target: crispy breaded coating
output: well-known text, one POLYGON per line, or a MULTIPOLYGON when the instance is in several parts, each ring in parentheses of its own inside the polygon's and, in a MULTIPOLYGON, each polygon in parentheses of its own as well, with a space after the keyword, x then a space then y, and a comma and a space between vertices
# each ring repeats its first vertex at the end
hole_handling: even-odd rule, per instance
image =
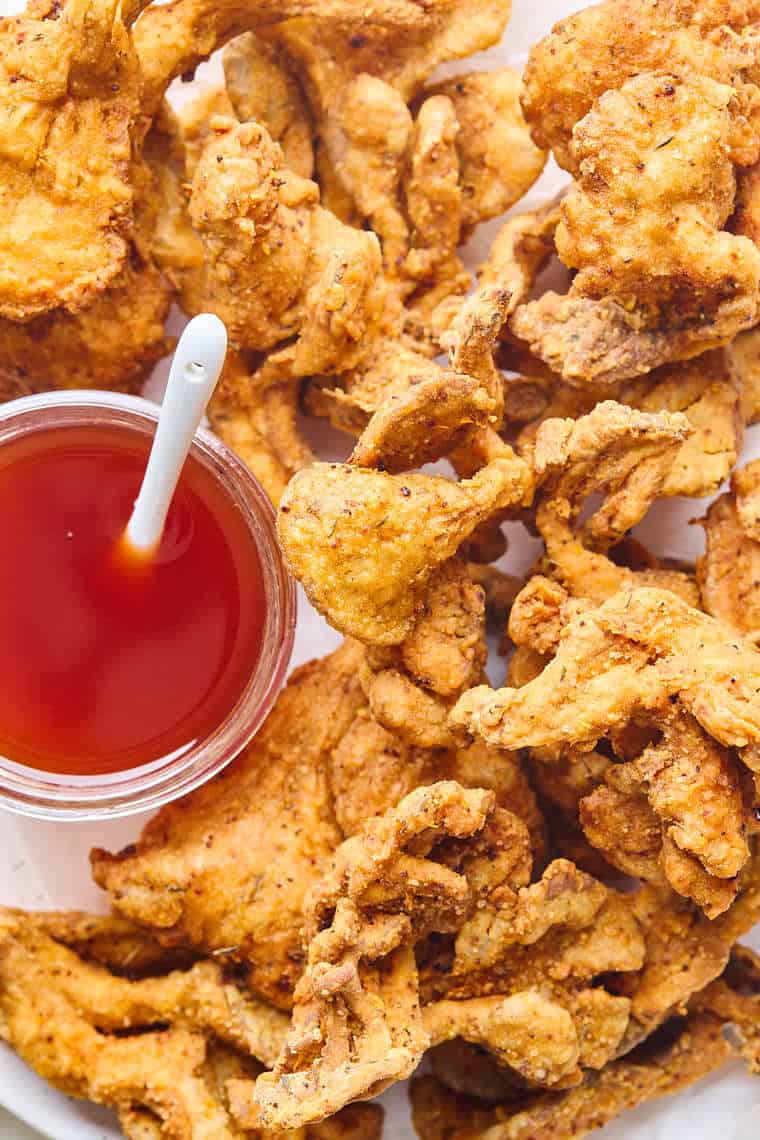
POLYGON ((457 1039, 486 1047, 499 1064, 514 1071, 527 1081, 546 1085, 550 1074, 556 1084, 575 1070, 579 1053, 577 1038, 572 1018, 568 1011, 538 993, 528 991, 504 997, 488 997, 457 1001, 444 1000, 427 1005, 423 1010, 423 1020, 432 1047, 457 1039))
POLYGON ((538 273, 553 252, 555 231, 559 217, 558 207, 552 202, 543 208, 516 216, 504 224, 492 246, 487 259, 479 269, 477 291, 463 302, 456 303, 444 302, 434 317, 442 331, 441 340, 453 367, 483 380, 494 395, 503 399, 504 379, 494 363, 493 354, 500 331, 520 303, 526 299, 538 273))
POLYGON ((132 137, 139 105, 140 75, 128 25, 140 9, 137 4, 124 13, 113 0, 67 0, 62 5, 39 3, 20 16, 6 17, 0 22, 0 201, 2 205, 0 229, 0 316, 24 321, 61 306, 73 312, 89 302, 116 277, 126 260, 132 221, 132 190, 130 184, 132 137))
POLYGON ((686 416, 693 430, 684 441, 669 467, 661 492, 661 496, 680 495, 703 497, 715 493, 735 464, 742 446, 745 421, 741 406, 742 386, 738 370, 733 366, 729 352, 723 349, 703 354, 689 361, 668 365, 646 376, 622 385, 615 398, 645 412, 681 412, 686 416))
MULTIPOLYGON (((601 975, 626 974, 639 969, 644 961, 644 944, 634 916, 624 899, 564 859, 553 860, 538 881, 530 884, 531 857, 526 830, 515 817, 498 811, 483 831, 484 859, 470 858, 467 873, 477 897, 477 905, 445 952, 421 953, 421 982, 426 1008, 435 1000, 464 1001, 537 993, 571 1018, 556 1016, 554 1046, 544 1041, 544 1071, 534 1065, 530 1073, 518 1062, 509 1065, 534 1085, 566 1087, 579 1082, 583 1068, 602 1068, 616 1052, 629 1026, 630 999, 601 987, 601 975)), ((499 1055, 485 1036, 479 1044, 499 1055)))
POLYGON ((25 914, 25 922, 38 924, 42 931, 54 941, 70 948, 82 959, 105 967, 113 973, 133 978, 156 975, 190 967, 200 958, 200 954, 179 940, 174 944, 164 943, 151 932, 116 914, 96 915, 68 910, 67 912, 33 912, 25 914))
POLYGON ((228 44, 222 56, 226 93, 240 122, 254 121, 263 125, 273 140, 281 146, 286 167, 302 178, 312 178, 314 173, 314 151, 310 118, 299 80, 278 48, 260 35, 246 33, 228 44))
POLYGON ((391 267, 405 240, 396 192, 402 159, 402 137, 387 128, 400 126, 403 110, 440 62, 458 59, 498 42, 510 15, 511 0, 489 0, 475 9, 468 0, 444 0, 433 5, 406 5, 415 8, 417 19, 394 23, 391 14, 383 21, 383 11, 357 12, 341 22, 320 11, 309 13, 304 5, 303 18, 283 23, 273 34, 293 64, 303 76, 320 146, 325 148, 329 168, 350 200, 357 196, 359 218, 370 218, 388 249, 385 263, 391 267), (396 111, 388 121, 383 111, 390 110, 394 91, 396 111), (361 165, 362 153, 367 164, 366 186, 361 165))
POLYGON ((429 315, 443 297, 466 291, 470 279, 455 251, 462 238, 462 212, 463 192, 460 186, 460 169, 456 141, 461 129, 452 100, 441 94, 432 94, 423 102, 416 117, 409 147, 408 167, 403 184, 403 195, 409 230, 408 250, 402 264, 402 274, 411 279, 410 292, 417 292, 408 304, 418 311, 422 308, 429 315))
POLYGON ((739 1051, 754 1074, 760 1072, 760 958, 748 948, 736 946, 732 951, 728 965, 719 979, 695 996, 692 1002, 693 1008, 714 1013, 739 1033, 739 1051))
POLYGON ((194 1031, 209 1033, 270 1065, 281 1047, 287 1022, 286 1015, 254 999, 224 979, 220 965, 212 961, 197 962, 187 970, 134 980, 117 977, 98 964, 88 962, 56 937, 56 928, 62 921, 6 908, 1 912, 3 993, 3 1016, 21 1030, 21 1011, 14 1006, 20 995, 28 1002, 32 993, 39 994, 43 1009, 34 1012, 34 1017, 44 1018, 44 992, 54 988, 57 1002, 68 1003, 100 1032, 152 1026, 164 1022, 194 1031), (14 994, 11 979, 25 980, 23 995, 14 994))
POLYGON ((760 485, 760 464, 756 461, 733 473, 730 490, 711 505, 702 523, 705 530, 706 551, 697 561, 697 575, 705 610, 754 642, 760 635, 760 544, 758 530, 757 496, 760 485))
POLYGON ((727 351, 739 383, 741 395, 741 414, 746 427, 756 423, 760 417, 760 333, 756 328, 736 337, 728 346, 727 351))
POLYGON ((481 222, 497 217, 517 203, 539 177, 545 164, 546 154, 535 145, 530 138, 520 105, 522 82, 518 73, 510 68, 499 68, 494 70, 457 75, 425 89, 425 94, 445 95, 452 103, 459 129, 455 140, 460 172, 459 181, 461 200, 461 228, 465 235, 481 222))
POLYGON ((610 384, 642 375, 670 361, 686 359, 727 343, 736 335, 735 305, 729 300, 705 324, 672 328, 644 328, 640 313, 629 311, 613 298, 594 300, 569 293, 564 296, 548 290, 538 300, 519 306, 510 320, 510 331, 555 373, 572 385, 610 384))
POLYGON ((652 1041, 627 1057, 610 1063, 601 1073, 592 1075, 579 1087, 562 1092, 523 1097, 491 1105, 481 1100, 451 1092, 434 1077, 423 1077, 414 1081, 411 1088, 413 1120, 420 1140, 471 1140, 486 1133, 493 1140, 572 1140, 585 1136, 626 1110, 689 1085, 724 1064, 731 1055, 730 1047, 722 1036, 720 1019, 709 1014, 695 1014, 673 1024, 673 1034, 664 1034, 662 1044, 652 1041))
POLYGON ((580 173, 564 198, 556 237, 557 251, 564 264, 578 271, 571 288, 575 295, 594 298, 610 296, 625 306, 640 309, 648 328, 663 324, 674 306, 681 324, 709 322, 710 314, 728 301, 736 308, 737 332, 755 322, 757 312, 760 257, 752 241, 720 231, 733 209, 736 166, 751 165, 757 158, 757 144, 750 124, 757 115, 757 101, 744 100, 729 86, 694 77, 684 81, 675 75, 652 74, 630 80, 618 90, 606 93, 573 131, 573 149, 580 173))
POLYGON ((225 1140, 228 1117, 204 1084, 202 1071, 209 1033, 249 1053, 262 1047, 267 1054, 282 1036, 280 1027, 273 1036, 267 1023, 262 1036, 257 1023, 259 1016, 286 1022, 285 1016, 252 1001, 234 986, 223 981, 220 968, 212 962, 199 963, 188 971, 133 982, 113 976, 101 967, 89 964, 48 935, 37 916, 6 910, 0 915, 0 1034, 41 1075, 66 1094, 127 1110, 137 1107, 148 1110, 161 1125, 160 1135, 173 1140, 189 1140, 203 1131, 225 1140))
POLYGON ((602 0, 558 22, 548 36, 532 47, 525 73, 524 111, 538 145, 552 150, 559 164, 571 172, 577 169, 577 156, 572 149, 573 129, 605 92, 618 89, 628 80, 648 71, 703 76, 723 84, 742 81, 744 67, 751 71, 755 60, 750 26, 760 18, 756 0, 602 0), (747 32, 745 57, 741 32, 747 32), (729 35, 720 35, 721 28, 730 29, 729 35))
POLYGON ((447 721, 449 709, 460 694, 482 679, 487 658, 485 596, 481 587, 472 582, 463 559, 454 558, 444 563, 431 574, 413 626, 397 649, 369 649, 366 654, 361 677, 372 713, 379 722, 407 743, 418 747, 446 748, 454 744, 447 721))
POLYGON ((754 742, 760 732, 760 708, 754 688, 760 657, 752 644, 730 635, 724 626, 665 591, 644 587, 617 593, 596 610, 588 610, 571 619, 563 631, 557 654, 538 678, 518 690, 503 689, 496 695, 484 687, 470 691, 458 703, 453 714, 454 723, 484 737, 489 743, 508 748, 562 744, 585 744, 592 746, 601 736, 628 723, 636 712, 661 713, 675 696, 711 736, 726 746, 741 748, 754 742))
POLYGON ((70 313, 58 308, 23 323, 0 318, 0 381, 18 389, 17 394, 63 388, 94 388, 138 392, 153 365, 168 351, 170 344, 164 333, 164 323, 172 297, 171 286, 151 261, 143 259, 134 247, 130 246, 125 265, 115 278, 84 307, 70 313))
POLYGON ((408 387, 390 393, 383 399, 363 430, 349 460, 351 464, 361 467, 375 467, 393 473, 411 470, 443 457, 452 449, 465 442, 473 428, 486 426, 497 405, 481 383, 464 374, 431 367, 429 374, 416 377, 413 372, 408 374, 408 387))
POLYGON ((447 835, 461 840, 480 831, 493 807, 493 794, 444 782, 414 791, 394 809, 368 823, 336 851, 332 865, 306 901, 305 922, 308 955, 305 973, 297 985, 291 1032, 273 1072, 261 1076, 255 1085, 233 1082, 228 1086, 234 1114, 244 1127, 260 1119, 269 1127, 293 1127, 322 1118, 358 1097, 374 1095, 392 1081, 409 1075, 422 1055, 428 1040, 419 1010, 416 969, 411 948, 415 940, 434 930, 452 930, 470 905, 467 879, 435 861, 436 848, 447 835))
POLYGON ((229 349, 223 371, 207 410, 210 427, 225 443, 243 459, 276 506, 290 478, 295 472, 313 462, 313 454, 297 429, 296 418, 298 395, 295 382, 289 377, 278 376, 276 369, 262 369, 251 374, 240 355, 229 349))
POLYGON ((537 516, 538 529, 542 531, 543 516, 557 515, 573 526, 588 495, 596 491, 607 492, 604 502, 579 531, 595 543, 607 543, 621 537, 642 518, 653 501, 661 493, 674 453, 691 433, 689 422, 681 413, 654 414, 637 411, 613 401, 604 401, 578 420, 552 419, 545 421, 538 430, 530 454, 541 496, 537 516))
POLYGON ((332 753, 328 771, 335 817, 344 836, 350 836, 359 830, 364 821, 393 807, 406 795, 417 787, 443 780, 453 780, 465 787, 485 788, 495 793, 497 805, 505 808, 524 821, 530 833, 531 844, 538 859, 543 855, 545 842, 543 819, 520 754, 487 748, 480 740, 464 748, 431 749, 412 746, 382 726, 367 708, 362 707, 332 753))
MULTIPOLYGON (((405 401, 412 388, 424 384, 426 392, 433 392, 443 374, 452 383, 455 373, 441 368, 432 358, 424 345, 403 334, 396 339, 387 333, 366 344, 360 366, 336 376, 309 378, 305 387, 304 402, 307 412, 327 418, 338 429, 356 436, 360 435, 376 412, 389 401, 405 401)), ((416 398, 409 394, 413 406, 416 398)), ((404 441, 397 440, 399 447, 404 441)))
POLYGON ((263 127, 255 123, 233 125, 232 121, 214 120, 218 131, 205 147, 194 173, 189 205, 190 219, 204 249, 203 267, 179 274, 180 295, 184 309, 192 313, 212 308, 227 324, 233 346, 264 351, 291 337, 299 337, 292 349, 293 375, 351 367, 358 358, 358 343, 380 315, 383 304, 378 245, 374 236, 346 226, 319 206, 317 185, 294 174, 282 165, 282 153, 263 127))
POLYGON ((294 475, 281 501, 278 517, 278 534, 291 571, 301 581, 312 603, 340 630, 369 644, 390 645, 401 642, 411 629, 428 580, 434 569, 453 554, 478 525, 497 512, 516 507, 530 497, 531 478, 528 466, 511 452, 482 468, 473 478, 457 484, 441 477, 418 474, 394 475, 345 465, 321 463, 294 475))
POLYGON ((323 662, 314 662, 296 672, 255 740, 233 764, 211 782, 160 812, 146 827, 138 843, 116 856, 96 849, 92 855, 93 873, 119 913, 174 938, 178 935, 193 945, 246 967, 250 987, 280 1007, 289 1008, 293 987, 302 967, 301 930, 303 899, 342 837, 331 817, 325 760, 364 701, 356 674, 361 650, 349 643, 323 662))
POLYGON ((745 811, 739 772, 728 752, 710 739, 689 715, 675 713, 660 720, 661 737, 628 763, 611 766, 605 773, 605 783, 579 802, 579 816, 585 835, 613 866, 654 883, 668 881, 678 894, 691 898, 711 919, 727 910, 739 889, 738 873, 746 863, 749 855, 744 818, 745 811))

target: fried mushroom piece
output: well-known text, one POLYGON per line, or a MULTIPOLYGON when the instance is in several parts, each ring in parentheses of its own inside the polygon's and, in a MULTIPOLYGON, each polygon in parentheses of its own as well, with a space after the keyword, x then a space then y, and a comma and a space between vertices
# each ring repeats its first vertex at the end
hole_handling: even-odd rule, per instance
POLYGON ((736 946, 732 951, 728 965, 721 977, 695 996, 691 1006, 697 1010, 708 1011, 718 1016, 723 1022, 731 1025, 738 1034, 739 1051, 753 1073, 760 1073, 760 958, 748 948, 736 946))
POLYGON ((710 506, 704 519, 700 520, 705 530, 705 553, 697 560, 697 576, 704 607, 709 613, 754 642, 760 637, 760 531, 758 524, 760 509, 757 498, 760 487, 760 463, 756 461, 733 473, 730 491, 720 497, 710 506))
POLYGON ((368 422, 355 446, 349 462, 357 467, 377 467, 392 474, 416 468, 444 457, 449 451, 464 443, 474 428, 486 426, 497 405, 483 385, 469 376, 443 369, 431 367, 429 373, 418 378, 410 373, 408 386, 384 398, 368 422))
POLYGON ((411 125, 408 105, 439 63, 464 57, 499 41, 510 14, 511 0, 489 0, 475 10, 468 0, 445 0, 432 6, 415 5, 417 19, 393 25, 392 18, 382 21, 383 12, 353 12, 344 21, 327 19, 321 11, 304 11, 303 18, 287 21, 274 31, 274 37, 304 81, 320 149, 325 149, 326 167, 356 210, 360 220, 369 219, 383 241, 385 265, 392 271, 406 243, 406 222, 400 209, 398 189, 407 154, 411 125))
POLYGON ((714 494, 733 469, 742 447, 745 420, 741 405, 742 387, 738 372, 725 348, 700 355, 692 360, 665 366, 648 375, 622 385, 616 396, 619 401, 645 412, 680 412, 686 416, 692 429, 669 466, 660 494, 664 496, 680 495, 702 497, 714 494))
POLYGON ((173 294, 170 284, 154 264, 148 253, 144 256, 131 243, 123 268, 86 306, 71 312, 58 308, 23 322, 0 318, 0 382, 17 395, 52 389, 73 388, 77 389, 96 388, 138 392, 153 365, 170 350, 171 343, 164 334, 164 324, 173 294))
POLYGON ((507 449, 508 454, 484 466, 472 479, 456 483, 440 477, 420 474, 396 475, 345 465, 319 463, 294 475, 281 501, 278 517, 278 533, 290 569, 302 583, 313 605, 328 617, 334 627, 371 645, 398 645, 411 630, 428 581, 435 568, 452 556, 477 527, 496 513, 523 504, 532 494, 529 466, 507 449))
POLYGON ((604 401, 578 420, 552 419, 545 421, 538 430, 529 457, 535 472, 541 499, 537 514, 537 525, 542 532, 542 515, 553 514, 567 521, 572 529, 587 497, 594 491, 606 492, 605 500, 579 532, 593 543, 609 543, 620 538, 643 517, 650 505, 661 493, 674 453, 691 433, 689 422, 680 412, 655 414, 640 412, 613 401, 604 401))
POLYGON ((303 899, 342 838, 332 818, 325 761, 365 700, 356 676, 361 654, 358 646, 346 644, 328 659, 312 662, 294 674, 259 734, 245 752, 208 784, 164 809, 147 825, 137 843, 116 855, 96 849, 91 857, 94 878, 108 893, 117 912, 155 931, 157 938, 181 939, 218 957, 245 966, 252 990, 278 1006, 289 1009, 294 984, 302 969, 301 931, 303 899))
POLYGON ((735 204, 736 169, 756 162, 756 137, 751 125, 757 114, 756 88, 743 91, 702 78, 647 72, 606 93, 575 129, 573 145, 580 173, 562 202, 562 218, 556 232, 557 251, 564 264, 577 271, 567 298, 550 292, 515 313, 511 330, 568 382, 620 381, 672 360, 684 359, 724 343, 756 323, 760 298, 760 256, 752 240, 722 230, 735 204))
POLYGON ((329 776, 334 814, 343 834, 347 837, 357 832, 365 820, 395 806, 399 800, 419 786, 451 779, 465 787, 482 787, 494 792, 498 806, 505 808, 522 819, 528 828, 534 853, 540 861, 545 851, 544 824, 521 755, 488 748, 480 741, 462 748, 432 749, 410 745, 380 724, 367 707, 360 709, 330 757, 329 776))
POLYGON ((434 321, 441 330, 440 339, 454 368, 479 378, 499 400, 503 401, 504 378, 494 363, 494 352, 500 332, 520 303, 526 299, 537 275, 554 251, 554 235, 559 217, 557 204, 551 203, 537 210, 518 215, 505 223, 494 242, 487 258, 478 271, 478 287, 474 294, 463 302, 444 302, 435 313, 434 321))
POLYGON ((574 126, 585 117, 600 97, 644 72, 670 70, 676 74, 704 76, 720 83, 741 85, 747 71, 754 80, 755 53, 751 27, 760 17, 760 10, 754 0, 664 0, 603 0, 559 21, 548 36, 532 47, 525 71, 524 111, 538 146, 551 149, 562 168, 575 172, 578 158, 572 147, 574 126))
MULTIPOLYGON (((48 916, 4 908, 0 913, 2 932, 3 1016, 11 1020, 21 1034, 23 1023, 20 1007, 33 995, 55 990, 54 1003, 67 1004, 99 1031, 113 1033, 121 1030, 150 1027, 164 1023, 213 1036, 267 1064, 272 1064, 283 1042, 288 1016, 257 1000, 225 979, 217 961, 199 961, 188 968, 134 980, 116 976, 95 962, 87 961, 60 939, 66 916, 48 916), (20 985, 24 979, 23 995, 13 989, 12 978, 20 985)), ((33 1019, 45 1016, 39 1008, 33 1014, 33 1019)))
POLYGON ((372 713, 378 722, 410 745, 429 748, 445 748, 454 744, 447 722, 449 709, 458 696, 483 678, 487 654, 484 591, 470 579, 464 560, 454 558, 443 564, 431 574, 413 626, 397 649, 367 650, 363 666, 362 680, 372 713))
POLYGON ((234 986, 224 982, 218 965, 202 961, 187 971, 136 981, 118 978, 101 967, 87 963, 47 934, 38 916, 5 909, 0 916, 0 1034, 39 1074, 64 1093, 111 1106, 157 1123, 161 1137, 186 1140, 202 1132, 226 1140, 228 1115, 206 1086, 203 1075, 208 1034, 247 1052, 256 1050, 268 1054, 282 1037, 281 1025, 272 1037, 271 1018, 286 1022, 285 1016, 252 1001, 234 986), (264 1032, 256 1025, 260 1009, 265 1019, 264 1032))
MULTIPOLYGON (((640 569, 619 564, 603 553, 642 518, 653 501, 661 494, 673 470, 674 460, 689 441, 691 426, 681 413, 652 414, 610 401, 603 401, 578 419, 547 419, 533 432, 524 432, 520 440, 521 451, 532 462, 538 484, 535 513, 536 528, 546 544, 546 555, 537 568, 560 582, 572 595, 599 604, 625 586, 650 585, 673 590, 691 605, 699 605, 699 594, 692 575, 679 569, 661 566, 650 557, 640 569), (601 504, 581 526, 579 520, 584 505, 593 492, 605 495, 601 504)), ((536 619, 544 621, 547 598, 542 599, 543 580, 525 587, 511 616, 512 640, 518 645, 528 645, 542 653, 548 650, 519 625, 529 618, 530 606, 537 604, 536 619)))
POLYGON ((386 814, 366 822, 362 830, 339 847, 323 879, 312 890, 305 907, 305 936, 308 948, 306 969, 296 988, 293 1020, 287 1041, 272 1073, 264 1074, 253 1084, 231 1081, 228 1086, 233 1113, 243 1127, 261 1121, 269 1128, 295 1127, 322 1118, 355 1099, 376 1094, 393 1081, 409 1076, 429 1043, 419 1009, 417 974, 411 946, 428 932, 454 929, 470 906, 468 880, 436 860, 437 849, 448 836, 461 840, 481 831, 493 807, 493 794, 479 790, 466 791, 451 781, 417 789, 386 814))
POLYGON ((691 716, 676 712, 660 720, 661 738, 648 746, 634 759, 606 770, 604 783, 579 802, 579 818, 586 836, 614 867, 652 882, 668 881, 677 893, 690 898, 712 919, 729 908, 739 889, 738 873, 750 857, 744 821, 744 805, 738 773, 729 753, 703 732, 691 716))
MULTIPOLYGON (((495 695, 485 688, 469 691, 455 706, 452 720, 504 748, 531 747, 553 750, 560 755, 568 748, 591 749, 602 736, 616 736, 638 718, 662 734, 631 762, 631 785, 597 793, 587 806, 588 835, 601 839, 602 850, 618 865, 603 823, 613 794, 643 795, 664 826, 663 845, 658 857, 667 881, 714 917, 730 905, 739 885, 735 878, 749 859, 742 779, 753 771, 752 743, 758 735, 758 709, 753 679, 760 661, 752 644, 728 635, 727 628, 664 591, 644 587, 620 592, 595 610, 578 603, 564 625, 561 596, 557 608, 560 626, 555 655, 540 675, 519 689, 504 689, 495 695), (562 696, 566 684, 580 700, 577 709, 562 696), (727 749, 744 749, 746 769, 727 749), (538 693, 550 694, 546 704, 538 693)), ((552 624, 542 623, 549 635, 545 645, 551 652, 552 624)), ((650 860, 654 853, 648 841, 643 850, 650 860)), ((622 864, 631 858, 624 849, 622 864)))
POLYGON ((635 918, 625 900, 564 858, 552 861, 537 882, 530 883, 532 861, 527 829, 516 817, 497 811, 480 838, 481 856, 465 850, 465 868, 477 902, 452 941, 441 940, 418 949, 424 1014, 436 1020, 435 1002, 443 1002, 446 1017, 460 1001, 465 1022, 468 1002, 485 1011, 484 999, 491 999, 496 1012, 498 1000, 520 995, 539 994, 545 1001, 540 1007, 546 1031, 541 1044, 542 1060, 529 1048, 521 1060, 499 1057, 497 1015, 491 1037, 483 1035, 478 1043, 531 1085, 568 1087, 579 1082, 584 1068, 602 1068, 617 1051, 629 1025, 630 1000, 601 985, 602 976, 625 975, 640 968, 644 960, 644 944, 635 918))
POLYGON ((753 644, 731 635, 724 625, 691 607, 669 592, 648 587, 620 591, 597 609, 584 609, 564 627, 556 654, 538 678, 517 690, 504 689, 495 694, 484 686, 462 696, 452 715, 454 723, 484 737, 488 743, 507 748, 572 744, 593 746, 602 735, 627 725, 637 712, 661 713, 675 698, 715 740, 727 747, 741 749, 755 742, 760 732, 760 711, 755 690, 760 658, 753 644))
POLYGON ((600 1074, 590 1074, 583 1084, 568 1091, 519 1097, 492 1105, 475 1098, 452 1092, 434 1077, 423 1077, 414 1081, 411 1089, 413 1121, 420 1140, 473 1140, 484 1133, 496 1140, 575 1140, 604 1125, 621 1113, 660 1096, 671 1094, 691 1084, 723 1065, 731 1057, 731 1049, 722 1036, 720 1019, 709 1014, 694 1014, 685 1019, 675 1020, 662 1035, 625 1058, 610 1062, 600 1074))
POLYGON ((297 338, 285 353, 293 376, 352 367, 358 360, 361 340, 382 316, 383 302, 379 247, 374 235, 345 226, 320 206, 317 185, 294 174, 282 165, 282 152, 263 127, 256 123, 236 124, 227 119, 211 120, 217 135, 208 142, 195 170, 189 204, 190 219, 203 248, 203 266, 176 271, 183 309, 191 313, 213 309, 226 322, 234 346, 251 350, 267 350, 290 338, 297 338))
POLYGON ((240 122, 255 121, 265 126, 272 139, 281 146, 286 167, 299 176, 308 179, 314 175, 314 152, 310 117, 299 81, 276 46, 267 42, 262 36, 250 32, 236 38, 226 46, 222 57, 226 92, 240 122))
POLYGON ((741 889, 733 905, 717 918, 710 919, 689 901, 674 894, 672 890, 649 884, 641 886, 631 898, 631 906, 644 937, 646 948, 644 966, 627 992, 631 995, 631 1020, 620 1051, 627 1051, 650 1034, 670 1016, 683 1013, 696 995, 717 978, 727 966, 733 945, 753 927, 760 913, 760 863, 756 855, 741 874, 741 889))
POLYGON ((243 459, 276 506, 289 480, 295 472, 313 462, 313 454, 296 427, 298 393, 295 381, 275 368, 263 368, 251 373, 240 355, 230 350, 227 355, 223 372, 210 402, 207 413, 210 425, 217 435, 243 459))
POLYGON ((426 88, 425 95, 442 95, 451 101, 459 128, 456 138, 461 199, 461 229, 464 237, 480 223, 499 216, 516 204, 541 175, 547 155, 531 141, 520 105, 522 82, 518 72, 508 68, 498 68, 494 70, 457 75, 426 88))
POLYGON ((627 308, 634 304, 654 326, 663 322, 660 311, 675 307, 680 323, 708 321, 711 312, 730 302, 750 325, 756 313, 760 260, 753 242, 720 230, 732 212, 736 183, 734 169, 757 160, 757 145, 750 126, 758 106, 729 86, 694 77, 686 80, 663 74, 638 76, 614 92, 607 92, 574 130, 573 147, 580 174, 564 198, 555 240, 562 263, 578 271, 572 286, 575 295, 594 298, 612 296, 627 308), (637 208, 629 207, 634 186, 637 208))
POLYGON ((125 262, 132 223, 132 189, 129 181, 133 134, 139 107, 140 75, 128 25, 139 12, 139 4, 124 12, 111 0, 68 0, 64 3, 35 3, 22 15, 4 18, 0 23, 0 199, 3 209, 0 230, 0 317, 24 321, 60 306, 72 312, 88 303, 116 277, 125 262))

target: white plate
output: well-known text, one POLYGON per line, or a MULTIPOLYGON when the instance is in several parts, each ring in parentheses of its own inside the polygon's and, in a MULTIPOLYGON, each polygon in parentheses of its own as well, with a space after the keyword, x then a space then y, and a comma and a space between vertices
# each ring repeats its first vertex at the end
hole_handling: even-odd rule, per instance
MULTIPOLYGON (((95 824, 52 824, 0 814, 2 849, 0 857, 0 903, 36 909, 104 909, 104 899, 88 875, 88 851, 95 845, 115 850, 134 838, 146 816, 95 824)), ((680 1097, 633 1112, 596 1134, 603 1140, 710 1140, 756 1140, 760 1118, 760 1082, 754 1083, 738 1065, 706 1080, 680 1097)), ((54 1140, 120 1140, 121 1134, 110 1112, 71 1100, 53 1091, 8 1050, 0 1045, 0 1102, 19 1118, 54 1140)), ((444 70, 467 70, 477 67, 521 63, 530 45, 543 35, 555 20, 585 5, 575 0, 514 0, 513 18, 502 46, 490 52, 444 70)), ((702 530, 686 524, 704 510, 694 499, 658 502, 639 530, 657 553, 693 558, 700 552, 702 530)), ((293 665, 329 652, 340 640, 301 597, 293 665)), ((386 1108, 386 1136, 391 1140, 413 1140, 404 1088, 397 1086, 380 1099, 386 1108)), ((509 527, 511 548, 504 565, 515 572, 525 571, 535 558, 537 545, 518 523, 509 527)), ((552 194, 562 180, 559 172, 551 165, 529 198, 552 194)), ((481 230, 470 248, 474 258, 481 258, 496 227, 494 222, 481 230)), ((760 428, 750 432, 743 461, 760 456, 760 428)), ((197 83, 209 83, 219 74, 214 62, 202 68, 197 83)), ((22 6, 12 0, 0 0, 0 15, 9 14, 22 6)), ((178 99, 184 101, 193 93, 186 84, 179 90, 178 99)), ((760 927, 755 933, 754 944, 760 950, 760 927)), ((331 435, 329 447, 340 446, 331 435)))

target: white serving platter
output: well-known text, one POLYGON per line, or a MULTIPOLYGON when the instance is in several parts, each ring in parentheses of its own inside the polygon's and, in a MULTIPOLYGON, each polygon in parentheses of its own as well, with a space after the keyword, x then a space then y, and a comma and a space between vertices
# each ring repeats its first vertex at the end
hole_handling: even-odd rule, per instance
MULTIPOLYGON (((0 812, 0 904, 39 909, 105 909, 104 897, 89 878, 88 852, 95 845, 115 850, 134 839, 147 816, 139 816, 102 823, 62 824, 33 821, 0 812)), ((751 1078, 736 1064, 703 1081, 684 1094, 630 1113, 595 1134, 602 1140, 760 1140, 760 1080, 751 1078)), ((50 1140, 120 1140, 122 1135, 111 1112, 73 1101, 53 1091, 6 1048, 0 1045, 0 1105, 50 1140)), ((513 18, 501 46, 444 70, 451 71, 503 65, 521 66, 530 45, 546 33, 556 20, 586 5, 578 0, 513 0, 513 18)), ((693 500, 670 500, 657 503, 637 532, 656 553, 693 559, 701 551, 702 528, 687 526, 690 520, 704 513, 705 503, 693 500)), ((340 639, 310 607, 301 593, 293 666, 331 651, 340 639)), ((398 1085, 379 1099, 386 1109, 385 1136, 390 1140, 413 1140, 405 1088, 398 1085)), ((526 570, 536 556, 537 544, 518 523, 509 525, 510 550, 502 565, 516 573, 526 570)), ((176 102, 185 101, 218 77, 218 65, 214 61, 202 67, 194 84, 180 86, 175 94, 176 102)), ((562 182, 562 174, 551 164, 527 201, 550 196, 562 182)), ((473 264, 482 257, 498 224, 492 223, 478 232, 468 248, 473 264)), ((741 462, 760 457, 760 427, 750 430, 741 462)), ((319 441, 334 459, 341 457, 342 438, 327 430, 319 441)), ((0 1139, 16 1140, 15 1126, 0 1116, 0 1139)), ((11 14, 24 6, 14 0, 0 0, 0 15, 11 14)), ((159 365, 148 391, 159 392, 166 364, 159 365)), ((760 926, 748 941, 760 950, 760 926)), ((179 331, 182 319, 174 315, 171 332, 179 331)), ((29 1133, 18 1131, 18 1140, 25 1140, 29 1133)))

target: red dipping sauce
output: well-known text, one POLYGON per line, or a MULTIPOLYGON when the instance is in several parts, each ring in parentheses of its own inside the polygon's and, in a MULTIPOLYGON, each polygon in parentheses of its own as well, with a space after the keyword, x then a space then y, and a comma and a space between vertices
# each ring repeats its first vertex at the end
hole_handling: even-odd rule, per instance
POLYGON ((142 480, 152 439, 121 424, 54 426, 18 436, 0 447, 0 524, 4 542, 0 567, 0 753, 11 761, 46 772, 83 776, 119 772, 185 754, 214 731, 242 696, 261 654, 266 607, 261 561, 246 519, 211 471, 192 454, 185 465, 159 551, 149 563, 126 556, 120 542, 142 480))

